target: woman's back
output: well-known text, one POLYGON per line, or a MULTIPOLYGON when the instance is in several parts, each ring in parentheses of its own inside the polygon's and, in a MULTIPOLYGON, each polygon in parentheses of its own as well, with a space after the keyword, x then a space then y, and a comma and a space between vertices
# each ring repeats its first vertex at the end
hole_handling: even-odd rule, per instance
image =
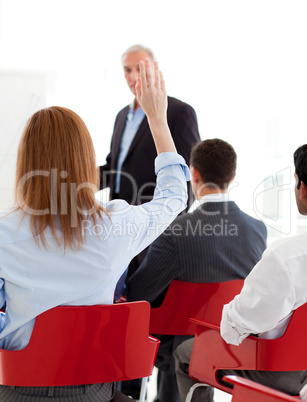
MULTIPOLYGON (((136 86, 137 98, 147 116, 158 154, 155 163, 157 182, 154 198, 149 202, 140 206, 129 206, 125 201, 115 200, 104 206, 100 205, 95 198, 98 180, 94 149, 88 130, 80 117, 68 109, 53 107, 39 111, 30 118, 21 139, 18 151, 16 177, 16 208, 0 218, 0 302, 2 307, 6 302, 6 314, 1 317, 0 347, 16 351, 26 346, 30 338, 36 316, 46 310, 59 305, 87 305, 112 303, 116 283, 127 267, 131 259, 154 241, 179 213, 186 207, 187 197, 186 181, 189 177, 188 169, 183 158, 177 154, 166 120, 167 98, 163 80, 155 63, 154 79, 148 59, 145 66, 140 62, 140 78, 136 86)), ((27 395, 41 395, 45 401, 46 389, 23 389, 0 386, 0 400, 30 400, 27 395)), ((114 397, 114 385, 106 383, 78 386, 78 393, 91 392, 96 400, 109 401, 114 397)), ((48 391, 48 401, 50 395, 73 395, 75 391, 64 387, 52 387, 48 391)), ((90 400, 79 395, 78 400, 90 400)))
MULTIPOLYGON (((0 300, 3 305, 6 299, 7 307, 5 328, 2 327, 0 346, 6 349, 20 349, 27 346, 36 316, 46 310, 59 305, 88 305, 113 303, 114 291, 118 280, 133 257, 149 245, 186 205, 186 178, 183 158, 175 153, 163 153, 156 158, 157 188, 153 200, 141 206, 130 206, 123 200, 112 201, 105 205, 109 215, 95 221, 89 217, 83 221, 83 234, 85 241, 81 248, 76 250, 58 245, 49 229, 45 230, 46 247, 37 244, 33 237, 30 225, 30 216, 19 210, 13 212, 0 219, 0 300)), ((57 237, 61 244, 63 235, 60 224, 56 222, 57 237)))

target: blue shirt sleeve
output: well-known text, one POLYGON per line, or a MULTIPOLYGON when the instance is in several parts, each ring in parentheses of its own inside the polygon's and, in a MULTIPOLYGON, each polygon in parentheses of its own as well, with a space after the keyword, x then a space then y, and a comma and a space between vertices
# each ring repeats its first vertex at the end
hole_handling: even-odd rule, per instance
POLYGON ((186 181, 190 181, 191 177, 189 169, 183 157, 180 155, 173 152, 166 152, 158 155, 155 160, 155 172, 157 176, 159 172, 159 171, 165 167, 177 164, 181 165, 181 167, 184 173, 186 181))

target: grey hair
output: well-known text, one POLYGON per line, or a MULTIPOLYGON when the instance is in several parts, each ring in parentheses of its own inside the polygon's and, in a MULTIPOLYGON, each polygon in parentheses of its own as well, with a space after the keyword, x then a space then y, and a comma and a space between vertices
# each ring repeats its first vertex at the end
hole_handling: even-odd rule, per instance
POLYGON ((121 59, 122 60, 128 54, 136 52, 145 52, 149 55, 152 60, 155 60, 155 58, 154 54, 151 49, 142 45, 138 44, 130 47, 122 54, 121 59))

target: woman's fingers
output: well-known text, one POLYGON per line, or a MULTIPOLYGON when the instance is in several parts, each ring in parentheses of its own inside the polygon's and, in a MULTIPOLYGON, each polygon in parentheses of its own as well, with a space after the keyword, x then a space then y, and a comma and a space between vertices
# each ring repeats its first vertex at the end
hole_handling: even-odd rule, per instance
POLYGON ((165 83, 163 75, 161 71, 159 71, 160 85, 162 92, 164 93, 166 92, 165 83))
POLYGON ((149 115, 155 114, 164 113, 167 107, 166 93, 164 79, 162 74, 159 70, 159 66, 157 62, 152 63, 150 59, 145 59, 145 61, 140 61, 139 66, 139 76, 135 87, 136 91, 136 95, 137 99, 146 115, 151 114, 149 115))
POLYGON ((154 67, 155 83, 155 87, 160 89, 160 78, 159 67, 158 62, 155 61, 154 63, 154 67))
POLYGON ((152 67, 149 59, 148 58, 146 59, 145 60, 146 73, 147 81, 147 87, 151 88, 154 84, 154 82, 152 72, 152 67))
POLYGON ((140 99, 142 94, 142 88, 141 79, 142 78, 138 77, 137 82, 135 87, 136 93, 136 95, 137 99, 140 99))
POLYGON ((139 63, 139 67, 140 75, 141 85, 143 89, 147 87, 147 82, 145 68, 144 61, 140 61, 139 63))
POLYGON ((158 63, 154 61, 154 74, 153 72, 151 63, 149 59, 145 59, 145 63, 144 61, 140 61, 139 66, 141 82, 143 90, 146 88, 149 88, 154 86, 158 88, 160 87, 160 79, 158 63))

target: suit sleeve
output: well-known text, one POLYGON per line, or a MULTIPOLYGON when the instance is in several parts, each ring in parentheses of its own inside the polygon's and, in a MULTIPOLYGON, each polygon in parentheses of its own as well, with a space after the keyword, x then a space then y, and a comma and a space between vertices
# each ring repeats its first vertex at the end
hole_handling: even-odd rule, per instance
POLYGON ((171 226, 158 238, 152 243, 143 262, 135 273, 131 277, 128 281, 127 286, 127 301, 146 300, 152 302, 168 287, 172 280, 178 277, 179 267, 178 255, 176 242, 174 236, 171 235, 171 226))
POLYGON ((102 166, 99 166, 100 182, 99 189, 101 190, 110 186, 110 176, 109 171, 110 173, 110 167, 111 153, 109 153, 106 158, 106 164, 102 166))
MULTIPOLYGON (((123 111, 120 111, 117 115, 115 119, 113 130, 112 139, 111 137, 110 151, 106 158, 106 162, 105 165, 99 166, 100 181, 99 190, 103 190, 105 188, 110 187, 111 180, 114 180, 114 175, 111 175, 112 164, 114 167, 114 161, 112 161, 112 151, 114 155, 114 151, 113 149, 114 145, 114 136, 115 138, 117 132, 116 128, 118 124, 118 123, 121 119, 121 116, 123 111)), ((123 109, 124 110, 127 108, 123 109)))
POLYGON ((199 135, 197 119, 196 114, 194 110, 190 105, 183 103, 180 108, 175 115, 175 119, 172 125, 171 130, 172 134, 178 153, 183 156, 187 164, 189 165, 190 158, 190 154, 192 146, 200 141, 200 135, 199 135))

